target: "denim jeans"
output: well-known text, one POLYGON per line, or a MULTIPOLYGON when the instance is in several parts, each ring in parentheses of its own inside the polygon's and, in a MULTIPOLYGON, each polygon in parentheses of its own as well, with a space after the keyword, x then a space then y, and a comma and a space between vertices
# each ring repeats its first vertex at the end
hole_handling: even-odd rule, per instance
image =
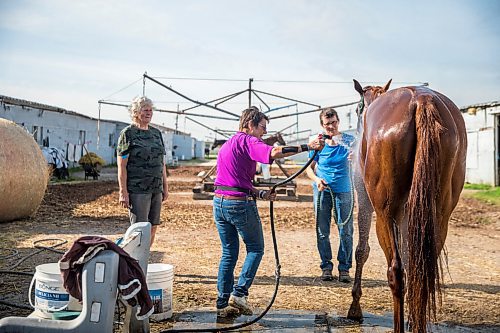
POLYGON ((321 260, 320 269, 333 269, 331 244, 330 241, 330 229, 331 225, 333 204, 336 206, 333 212, 337 214, 336 218, 338 225, 339 235, 340 240, 337 258, 339 271, 348 271, 352 266, 353 238, 353 219, 351 211, 352 203, 353 198, 351 192, 333 193, 333 203, 331 193, 327 190, 319 192, 316 186, 313 186, 314 200, 316 219, 316 225, 317 245, 321 260), (350 217, 343 226, 339 225, 345 221, 350 214, 350 217), (318 195, 320 200, 318 205, 318 195))
POLYGON ((160 193, 130 193, 129 196, 130 204, 129 215, 131 224, 139 222, 149 222, 153 225, 160 225, 160 215, 162 203, 162 195, 161 191, 160 193))
POLYGON ((217 282, 218 297, 216 302, 217 308, 223 308, 227 306, 231 293, 236 296, 248 296, 248 291, 251 286, 264 253, 264 240, 261 222, 255 201, 251 200, 247 201, 229 200, 213 196, 213 215, 221 242, 222 252, 219 268, 217 282), (234 285, 234 270, 238 259, 239 249, 239 235, 245 244, 247 253, 238 281, 234 285))

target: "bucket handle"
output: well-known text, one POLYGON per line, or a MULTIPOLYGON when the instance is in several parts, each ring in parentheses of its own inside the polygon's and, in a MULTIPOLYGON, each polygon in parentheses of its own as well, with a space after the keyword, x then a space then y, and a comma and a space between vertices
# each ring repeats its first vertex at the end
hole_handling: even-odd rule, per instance
MULTIPOLYGON (((32 300, 32 288, 36 279, 35 275, 34 275, 30 284, 28 296, 29 302, 33 309, 37 310, 44 311, 35 305, 34 304, 32 300)), ((45 311, 49 311, 56 312, 61 311, 67 308, 69 304, 69 301, 68 303, 60 308, 50 308, 50 307, 45 311)))

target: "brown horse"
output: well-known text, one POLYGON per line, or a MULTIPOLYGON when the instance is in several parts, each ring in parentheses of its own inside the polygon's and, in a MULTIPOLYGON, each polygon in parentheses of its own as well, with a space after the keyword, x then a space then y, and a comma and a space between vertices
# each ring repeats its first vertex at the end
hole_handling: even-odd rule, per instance
POLYGON ((276 143, 278 143, 281 145, 285 145, 286 143, 281 134, 281 133, 278 132, 262 140, 265 142, 265 143, 272 146, 273 145, 276 143))
POLYGON ((360 243, 356 251, 357 263, 355 281, 352 292, 353 298, 348 318, 361 319, 362 315, 359 300, 361 296, 361 279, 362 267, 368 256, 366 251, 372 211, 377 212, 376 228, 378 239, 386 257, 388 266, 387 275, 393 297, 394 315, 394 332, 404 332, 404 270, 406 270, 409 320, 415 333, 427 332, 427 319, 435 319, 436 300, 441 301, 440 254, 446 238, 449 218, 458 201, 464 183, 466 150, 466 132, 463 118, 457 106, 444 95, 425 87, 406 87, 388 91, 391 80, 384 87, 372 86, 363 87, 354 79, 355 88, 361 95, 359 114, 360 141, 358 148, 358 171, 362 184, 358 188, 358 199, 367 194, 371 203, 359 213, 365 217, 360 224, 360 243))
MULTIPOLYGON (((265 143, 272 146, 273 144, 277 142, 281 145, 285 145, 285 142, 281 134, 281 133, 278 132, 262 140, 265 142, 265 143)), ((212 145, 211 148, 212 150, 219 146, 221 146, 228 140, 226 139, 216 139, 212 145)))

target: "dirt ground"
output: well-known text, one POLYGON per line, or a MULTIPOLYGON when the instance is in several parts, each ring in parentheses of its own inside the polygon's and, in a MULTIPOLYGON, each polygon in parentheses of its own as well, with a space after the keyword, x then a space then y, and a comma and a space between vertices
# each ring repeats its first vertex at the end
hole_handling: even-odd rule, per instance
MULTIPOLYGON (((38 246, 50 246, 58 241, 43 241, 47 239, 59 239, 69 242, 57 248, 64 251, 80 236, 91 234, 101 235, 114 240, 123 235, 129 225, 127 211, 118 205, 118 187, 113 169, 99 180, 50 184, 42 204, 33 218, 1 224, 0 243, 0 270, 31 272, 41 263, 55 262, 61 257, 60 253, 35 248, 34 242, 42 241, 38 246)), ((448 265, 444 278, 445 285, 443 302, 437 321, 483 330, 500 329, 500 208, 477 201, 464 194, 451 218, 447 242, 448 265)), ((169 179, 170 195, 162 210, 162 224, 159 228, 156 241, 152 249, 150 262, 171 264, 175 266, 173 313, 178 314, 188 309, 214 306, 216 295, 216 280, 220 250, 219 239, 213 222, 211 200, 192 200, 192 189, 199 178, 197 174, 211 166, 186 166, 171 170, 169 179)), ((275 217, 282 278, 274 309, 307 310, 347 315, 351 299, 351 284, 321 281, 314 227, 314 219, 309 182, 303 175, 297 179, 301 202, 281 201, 275 203, 275 217)), ((385 259, 376 239, 375 228, 372 228, 370 241, 371 253, 364 270, 362 306, 365 312, 382 315, 392 311, 392 297, 387 283, 385 259)), ((249 303, 260 309, 266 307, 274 289, 275 262, 269 223, 269 203, 259 202, 259 211, 263 222, 266 240, 266 251, 255 281, 250 291, 249 303)), ((0 303, 0 318, 16 315, 25 316, 30 313, 27 292, 31 277, 11 274, 0 274, 1 300, 24 305, 24 309, 0 303)), ((170 327, 172 322, 152 323, 152 332, 170 327)), ((333 249, 338 246, 338 233, 332 232, 333 249)), ((237 273, 245 254, 242 248, 237 273)), ((355 226, 355 246, 357 243, 357 226, 355 226)))

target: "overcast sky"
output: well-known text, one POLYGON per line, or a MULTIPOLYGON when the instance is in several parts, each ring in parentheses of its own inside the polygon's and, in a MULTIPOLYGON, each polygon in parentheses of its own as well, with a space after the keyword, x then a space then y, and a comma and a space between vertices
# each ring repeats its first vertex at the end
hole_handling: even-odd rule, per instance
MULTIPOLYGON (((382 84, 392 77, 393 88, 428 82, 430 87, 447 95, 460 107, 500 99, 500 1, 492 0, 348 1, 281 0, 144 1, 21 1, 0 0, 0 94, 61 107, 94 117, 98 116, 98 100, 103 99, 127 103, 134 97, 142 94, 144 72, 194 100, 207 101, 246 89, 249 77, 254 79, 252 88, 323 106, 336 105, 360 99, 351 84, 355 77, 363 84, 382 84), (179 78, 219 80, 188 80, 179 78)), ((192 105, 182 98, 148 80, 144 88, 159 108, 171 110, 183 109, 192 105)), ((177 127, 202 140, 214 134, 199 125, 180 117, 177 127)), ((125 108, 102 105, 101 118, 130 122, 125 108)), ((299 130, 311 129, 316 133, 319 129, 317 112, 299 116, 299 130)), ((248 103, 248 95, 221 104, 224 109, 239 115, 248 103)), ((238 122, 192 117, 208 126, 223 129, 237 129, 238 122)), ((269 130, 279 130, 294 123, 296 116, 271 120, 269 130)), ((175 128, 175 116, 156 112, 152 121, 175 128)), ((300 104, 269 114, 276 115, 306 111, 310 106, 300 104)), ((261 95, 264 101, 273 108, 294 103, 261 95)), ((354 107, 339 108, 343 130, 349 126, 347 115, 354 107)), ((190 112, 222 116, 228 115, 206 108, 197 108, 190 112)), ((253 104, 266 108, 262 102, 253 97, 253 104)))

